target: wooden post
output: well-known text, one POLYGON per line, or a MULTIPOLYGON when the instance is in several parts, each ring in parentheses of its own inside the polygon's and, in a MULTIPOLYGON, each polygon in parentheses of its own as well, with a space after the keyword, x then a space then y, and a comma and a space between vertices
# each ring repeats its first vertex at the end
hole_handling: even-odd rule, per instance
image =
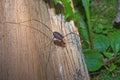
POLYGON ((48 3, 42 0, 0 0, 0 80, 89 80, 89 77, 84 59, 82 52, 80 40, 79 36, 74 34, 69 35, 66 37, 64 39, 66 43, 66 47, 57 46, 51 41, 53 37, 52 32, 56 31, 62 34, 62 35, 66 35, 67 33, 74 32, 78 34, 77 30, 75 27, 73 22, 65 22, 62 17, 62 22, 61 21, 61 15, 56 15, 54 9, 49 7, 48 3))

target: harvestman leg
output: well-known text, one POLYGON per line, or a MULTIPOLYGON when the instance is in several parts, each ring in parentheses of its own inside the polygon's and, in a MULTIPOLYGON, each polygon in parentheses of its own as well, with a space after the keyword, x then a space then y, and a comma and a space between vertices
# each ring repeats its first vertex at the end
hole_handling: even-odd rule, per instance
MULTIPOLYGON (((46 25, 40 21, 35 19, 31 19, 33 20, 28 20, 20 22, 4 22, 6 23, 15 24, 19 24, 23 23, 34 20, 35 21, 39 22, 45 26, 46 28, 52 32, 52 30, 46 25)), ((48 36, 43 32, 40 30, 33 27, 32 27, 25 25, 23 26, 25 26, 33 29, 37 31, 42 33, 43 34, 47 37, 49 38, 49 36, 48 36)), ((54 38, 52 38, 52 40, 51 39, 50 43, 49 43, 45 46, 49 46, 47 45, 51 44, 52 41, 53 41, 54 38)), ((48 55, 48 57, 49 57, 49 56, 48 55)), ((49 59, 48 58, 48 60, 49 60, 49 59)), ((48 63, 48 62, 47 61, 47 63, 48 63)))
MULTIPOLYGON (((27 20, 22 22, 17 22, 17 23, 14 22, 5 22, 5 23, 12 23, 12 24, 21 24, 21 23, 25 23, 26 22, 34 20, 34 21, 40 22, 41 24, 43 24, 47 29, 50 30, 51 32, 54 33, 54 32, 52 32, 52 30, 46 25, 38 20, 32 19, 32 20, 27 20)), ((33 27, 30 27, 31 26, 23 25, 30 28, 34 29, 42 33, 48 37, 45 33, 42 32, 39 30, 33 27)), ((50 46, 49 55, 48 55, 48 59, 46 64, 46 68, 48 64, 50 59, 50 55, 52 55, 50 54, 51 46, 50 46)), ((64 38, 67 37, 68 35, 70 35, 70 34, 76 34, 74 32, 71 32, 65 35, 64 38)), ((52 42, 54 40, 55 37, 52 38, 52 40, 50 41, 50 43, 47 44, 47 45, 51 45, 52 42)), ((46 71, 46 74, 47 74, 47 71, 46 71)), ((62 22, 61 23, 62 23, 62 22)), ((61 25, 62 25, 62 24, 61 25)), ((62 34, 61 35, 62 35, 62 34)))
MULTIPOLYGON (((20 22, 6 22, 4 23, 16 24, 20 24, 30 21, 34 20, 35 21, 39 22, 43 25, 50 31, 52 32, 52 30, 45 24, 38 20, 34 19, 30 20, 28 20, 20 22)), ((23 26, 25 26, 33 29, 38 31, 39 32, 40 32, 49 38, 46 34, 38 29, 36 29, 36 28, 25 25, 23 26)), ((49 52, 48 59, 46 65, 46 69, 50 58, 50 50, 49 52)), ((51 45, 52 41, 54 40, 54 36, 51 41, 50 39, 50 43, 48 43, 45 47, 49 45, 51 45)), ((47 70, 46 72, 46 77, 47 75, 47 70)), ((51 49, 51 46, 50 47, 51 49)))
MULTIPOLYGON (((3 22, 6 23, 17 24, 25 23, 26 22, 34 20, 35 21, 39 22, 44 25, 47 29, 51 31, 51 29, 46 25, 40 21, 35 19, 31 19, 33 20, 28 20, 20 22, 3 22)), ((23 24, 22 25, 33 29, 37 31, 42 33, 42 35, 43 33, 46 37, 51 38, 45 34, 45 33, 38 29, 27 25, 23 25, 23 24)))

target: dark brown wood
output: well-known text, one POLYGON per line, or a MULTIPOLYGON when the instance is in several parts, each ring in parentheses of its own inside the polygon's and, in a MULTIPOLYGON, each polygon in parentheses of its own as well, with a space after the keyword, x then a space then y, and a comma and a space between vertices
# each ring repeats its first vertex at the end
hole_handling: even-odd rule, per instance
POLYGON ((78 31, 77 30, 74 25, 73 21, 69 22, 64 22, 63 17, 62 20, 62 28, 61 25, 61 16, 55 14, 55 10, 54 9, 49 7, 48 3, 42 0, 0 0, 0 80, 89 80, 89 76, 87 70, 83 55, 79 36, 77 35, 72 34, 64 38, 66 45, 65 47, 61 47, 54 44, 52 40, 53 36, 52 32, 56 31, 61 33, 62 35, 66 35, 66 34, 71 32, 78 31), (67 43, 71 41, 74 43, 67 43), (49 25, 46 27, 45 25, 49 25), (36 21, 39 20, 40 22, 36 21), (42 23, 46 24, 43 25, 42 23))

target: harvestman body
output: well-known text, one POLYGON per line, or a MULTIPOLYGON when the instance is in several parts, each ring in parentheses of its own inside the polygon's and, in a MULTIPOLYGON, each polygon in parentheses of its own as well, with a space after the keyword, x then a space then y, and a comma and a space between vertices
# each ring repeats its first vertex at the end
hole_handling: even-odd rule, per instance
POLYGON ((59 40, 63 40, 64 36, 58 32, 53 32, 54 38, 58 39, 59 40))

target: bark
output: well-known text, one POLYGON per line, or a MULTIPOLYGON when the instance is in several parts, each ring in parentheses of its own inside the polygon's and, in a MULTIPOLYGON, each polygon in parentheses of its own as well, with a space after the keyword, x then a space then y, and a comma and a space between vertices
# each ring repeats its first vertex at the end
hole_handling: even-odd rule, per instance
MULTIPOLYGON (((0 0, 0 80, 89 80, 89 77, 83 55, 79 36, 74 34, 69 35, 64 38, 65 44, 66 42, 65 47, 63 46, 56 45, 54 44, 52 39, 53 37, 52 32, 56 31, 64 35, 71 32, 76 32, 76 34, 78 34, 77 30, 74 25, 73 21, 69 22, 65 22, 62 15, 62 22, 61 21, 61 15, 56 15, 55 12, 54 8, 50 8, 48 4, 45 1, 41 0, 0 0), (72 40, 72 43, 68 43, 71 42, 72 40)), ((50 2, 52 4, 49 4, 53 6, 54 5, 50 2)))

